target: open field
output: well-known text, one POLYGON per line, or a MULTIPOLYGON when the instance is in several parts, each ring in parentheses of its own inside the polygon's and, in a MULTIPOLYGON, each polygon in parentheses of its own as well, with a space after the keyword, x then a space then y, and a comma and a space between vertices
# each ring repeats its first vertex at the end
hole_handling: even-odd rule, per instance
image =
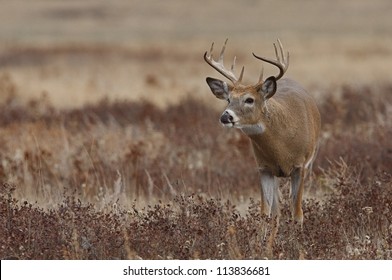
MULTIPOLYGON (((214 40, 218 50, 225 39, 229 38, 227 58, 237 55, 239 67, 246 64, 245 79, 251 82, 257 80, 261 65, 253 59, 251 52, 273 57, 272 43, 279 37, 291 54, 291 64, 287 75, 298 80, 320 98, 320 90, 334 90, 335 86, 344 84, 363 85, 377 84, 389 82, 392 57, 392 23, 390 19, 392 4, 386 0, 368 1, 364 0, 330 1, 311 1, 303 0, 291 2, 283 1, 204 1, 184 2, 176 0, 162 1, 66 1, 17 1, 3 1, 0 13, 0 71, 9 73, 17 85, 20 99, 40 98, 44 92, 56 107, 68 107, 82 106, 87 102, 97 102, 107 96, 111 99, 139 100, 144 98, 159 105, 175 102, 182 97, 191 95, 207 100, 211 97, 204 82, 205 76, 215 74, 201 58, 214 40), (155 81, 156 87, 145 87, 146 80, 155 81)), ((276 71, 269 67, 265 71, 276 71)))
POLYGON ((38 101, 25 106, 14 105, 13 101, 1 108, 1 159, 0 174, 3 179, 1 198, 1 258, 70 258, 74 259, 171 258, 284 258, 338 259, 357 258, 392 258, 391 170, 392 166, 391 86, 377 90, 342 88, 342 97, 338 101, 331 97, 320 105, 323 119, 323 136, 312 182, 307 184, 304 208, 305 221, 303 232, 296 232, 292 224, 287 200, 288 186, 282 181, 282 190, 285 200, 279 232, 272 257, 266 254, 266 236, 269 230, 268 220, 260 215, 258 177, 247 139, 238 131, 222 129, 216 121, 219 113, 199 101, 188 99, 164 110, 147 103, 120 102, 112 104, 106 101, 80 109, 63 111, 44 106, 38 101))
MULTIPOLYGON (((37 259, 293 259, 392 259, 392 83, 390 79, 392 56, 390 1, 352 1, 331 5, 331 1, 315 1, 310 6, 304 1, 284 5, 278 1, 241 1, 223 1, 188 3, 173 0, 162 2, 133 1, 127 4, 115 1, 110 5, 103 1, 65 2, 59 1, 5 2, 0 12, 0 211, 0 258, 37 259), (272 43, 279 36, 291 55, 291 62, 287 75, 302 82, 317 99, 322 117, 320 148, 311 179, 306 184, 304 207, 304 226, 302 232, 293 224, 289 208, 287 180, 281 180, 282 210, 278 235, 271 252, 267 252, 270 220, 259 213, 260 195, 258 173, 248 140, 240 131, 221 128, 218 119, 224 104, 212 96, 205 82, 205 76, 216 75, 201 57, 215 40, 218 50, 226 37, 230 38, 226 57, 237 55, 237 63, 245 65, 245 81, 257 81, 260 65, 251 56, 251 51, 273 57, 272 43), (265 16, 258 15, 267 7, 265 16)), ((276 70, 265 67, 268 74, 276 70)))

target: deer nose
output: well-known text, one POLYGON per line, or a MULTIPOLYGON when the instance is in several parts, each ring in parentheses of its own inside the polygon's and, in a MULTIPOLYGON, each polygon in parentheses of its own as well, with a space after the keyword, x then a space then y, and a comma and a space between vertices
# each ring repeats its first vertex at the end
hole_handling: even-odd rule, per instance
POLYGON ((222 124, 226 124, 234 122, 233 121, 233 116, 227 111, 225 111, 221 116, 220 121, 222 124))

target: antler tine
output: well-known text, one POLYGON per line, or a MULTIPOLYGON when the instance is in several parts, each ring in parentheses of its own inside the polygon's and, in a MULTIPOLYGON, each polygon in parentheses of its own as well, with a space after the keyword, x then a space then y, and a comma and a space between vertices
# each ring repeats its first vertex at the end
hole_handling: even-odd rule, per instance
POLYGON ((244 72, 244 66, 243 66, 239 77, 237 81, 237 83, 241 83, 242 81, 243 76, 244 72))
MULTIPOLYGON (((281 39, 277 39, 278 45, 279 43, 280 53, 284 63, 285 61, 286 63, 283 50, 283 46, 280 40, 281 39)), ((289 57, 289 52, 287 52, 287 60, 289 57)))
POLYGON ((258 56, 257 55, 253 53, 253 56, 256 58, 271 64, 274 65, 279 68, 280 72, 276 77, 275 75, 276 80, 279 80, 284 74, 287 70, 289 65, 289 52, 287 52, 286 58, 284 55, 283 46, 280 40, 278 38, 277 40, 279 46, 280 54, 280 56, 276 45, 277 44, 273 43, 276 57, 276 60, 272 60, 264 57, 258 56))
POLYGON ((258 82, 259 83, 263 82, 263 76, 264 68, 263 63, 261 69, 261 70, 258 82))
POLYGON ((210 52, 209 53, 212 60, 213 46, 214 48, 214 41, 211 45, 210 52))
POLYGON ((276 57, 278 62, 280 62, 280 58, 278 54, 277 48, 275 43, 273 43, 275 54, 276 57))
MULTIPOLYGON (((241 83, 242 81, 243 76, 244 72, 244 65, 241 70, 240 75, 236 83, 241 83)), ((234 56, 233 63, 231 67, 231 72, 233 72, 234 73, 236 61, 236 56, 234 56)))
POLYGON ((236 56, 234 56, 233 62, 231 67, 231 71, 234 72, 235 68, 236 60, 236 56))
POLYGON ((222 48, 220 54, 218 62, 223 65, 224 54, 226 47, 226 46, 228 39, 226 39, 222 48))
MULTIPOLYGON (((288 51, 286 57, 284 57, 284 51, 283 46, 280 40, 278 38, 277 41, 279 45, 280 52, 280 56, 282 59, 283 64, 285 65, 286 69, 287 70, 289 63, 289 53, 288 51)), ((280 61, 280 59, 276 52, 276 56, 277 56, 279 63, 280 61)), ((275 51, 276 51, 276 47, 275 47, 275 51)), ((275 46, 275 43, 274 45, 275 46)))
POLYGON ((244 68, 244 66, 242 70, 239 79, 237 79, 234 73, 234 69, 236 60, 236 57, 234 57, 233 63, 231 67, 231 70, 226 69, 223 62, 224 58, 224 54, 226 47, 226 46, 228 39, 226 39, 221 51, 219 57, 218 61, 215 61, 212 54, 213 50, 214 42, 212 45, 209 53, 205 51, 204 57, 205 61, 212 67, 224 76, 230 80, 233 84, 237 84, 241 82, 243 76, 244 68))

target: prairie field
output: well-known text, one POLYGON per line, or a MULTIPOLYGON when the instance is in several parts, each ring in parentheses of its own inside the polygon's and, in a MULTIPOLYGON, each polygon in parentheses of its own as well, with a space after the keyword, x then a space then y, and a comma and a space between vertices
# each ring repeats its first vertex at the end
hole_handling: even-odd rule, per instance
MULTIPOLYGON (((45 1, 3 1, 0 16, 0 259, 341 259, 392 259, 392 84, 390 72, 392 68, 391 1, 294 1, 201 1, 185 3, 179 0, 161 1, 45 1), (256 83, 261 66, 251 52, 274 58, 273 44, 278 37, 290 52, 290 66, 286 75, 301 82, 316 99, 322 118, 319 153, 306 183, 303 206, 304 222, 302 230, 291 218, 288 179, 280 179, 281 212, 276 239, 271 244, 268 238, 273 228, 271 219, 261 214, 259 176, 248 138, 238 130, 223 128, 218 121, 225 104, 212 95, 205 81, 206 76, 223 78, 204 62, 203 55, 214 40, 216 54, 227 37, 227 63, 236 55, 238 67, 245 64, 245 83, 256 83)), ((274 75, 276 68, 265 66, 265 74, 274 75)))

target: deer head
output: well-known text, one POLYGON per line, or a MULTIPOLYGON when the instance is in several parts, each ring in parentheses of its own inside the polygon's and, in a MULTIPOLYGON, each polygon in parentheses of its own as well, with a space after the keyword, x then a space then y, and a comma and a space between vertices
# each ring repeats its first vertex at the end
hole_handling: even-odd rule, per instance
POLYGON ((234 72, 236 56, 230 70, 226 69, 223 62, 227 39, 221 51, 218 61, 213 60, 213 48, 214 44, 212 44, 210 51, 204 54, 205 61, 225 77, 231 81, 231 85, 221 80, 209 77, 206 80, 212 92, 217 98, 227 100, 228 105, 220 118, 220 122, 225 126, 239 128, 252 131, 254 129, 258 132, 263 129, 260 120, 264 118, 268 114, 267 101, 275 94, 277 87, 277 82, 284 74, 287 70, 289 63, 289 52, 285 58, 283 48, 279 39, 278 42, 280 54, 279 56, 276 44, 274 44, 275 52, 277 60, 272 60, 258 56, 253 53, 253 56, 258 59, 269 63, 279 68, 279 74, 276 76, 271 76, 263 81, 263 67, 260 76, 259 81, 253 85, 244 85, 242 81, 244 70, 243 66, 238 79, 234 72))

